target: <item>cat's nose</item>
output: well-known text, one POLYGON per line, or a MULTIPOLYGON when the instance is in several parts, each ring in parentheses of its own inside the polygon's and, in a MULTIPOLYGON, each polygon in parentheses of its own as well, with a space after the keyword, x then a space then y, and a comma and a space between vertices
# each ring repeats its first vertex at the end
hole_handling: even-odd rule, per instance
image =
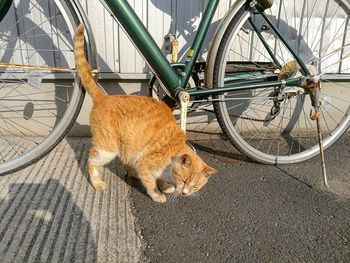
POLYGON ((185 188, 182 190, 182 194, 184 195, 188 195, 189 193, 189 189, 185 188))

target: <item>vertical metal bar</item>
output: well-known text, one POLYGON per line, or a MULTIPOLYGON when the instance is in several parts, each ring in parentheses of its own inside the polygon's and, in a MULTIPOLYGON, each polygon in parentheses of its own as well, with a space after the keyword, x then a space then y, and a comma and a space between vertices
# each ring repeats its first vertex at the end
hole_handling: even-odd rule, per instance
MULTIPOLYGON (((248 31, 249 37, 249 43, 252 43, 249 46, 249 61, 253 61, 254 51, 253 44, 254 46, 255 37, 254 37, 255 35, 253 30, 250 34, 248 31)), ((251 19, 250 17, 249 19, 251 19)))
POLYGON ((193 43, 188 53, 185 68, 183 72, 182 81, 182 87, 185 88, 189 79, 190 75, 198 57, 200 49, 201 48, 206 35, 208 31, 210 25, 219 3, 219 0, 209 0, 209 1, 205 10, 193 43))
POLYGON ((317 135, 318 139, 321 161, 323 178, 324 180, 324 186, 329 187, 326 173, 326 169, 324 153, 323 141, 322 137, 320 119, 320 91, 317 83, 315 80, 315 86, 312 90, 312 92, 313 96, 311 96, 312 102, 314 109, 314 113, 312 113, 312 116, 316 116, 317 135))
POLYGON ((180 87, 180 80, 178 75, 164 56, 154 40, 129 4, 126 0, 104 0, 115 17, 125 30, 130 39, 135 45, 159 80, 172 95, 175 95, 176 89, 180 87))
POLYGON ((257 9, 263 17, 264 19, 269 25, 273 31, 282 42, 288 50, 292 55, 296 61, 297 61, 301 68, 301 71, 306 75, 310 75, 310 73, 304 62, 302 60, 291 47, 286 39, 285 40, 283 36, 280 32, 275 26, 269 19, 264 12, 264 11, 261 7, 257 6, 256 7, 257 9))
POLYGON ((321 160, 322 172, 324 182, 324 186, 328 188, 329 187, 326 170, 326 167, 324 154, 324 150, 322 137, 320 123, 319 117, 317 117, 316 121, 318 137, 318 141, 320 150, 320 156, 321 160))

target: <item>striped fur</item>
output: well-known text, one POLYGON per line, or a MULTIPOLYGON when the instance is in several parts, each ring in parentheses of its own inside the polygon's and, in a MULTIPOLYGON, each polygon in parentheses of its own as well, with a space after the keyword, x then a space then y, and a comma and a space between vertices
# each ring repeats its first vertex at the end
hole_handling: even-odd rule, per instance
POLYGON ((107 186, 102 180, 99 172, 99 168, 111 161, 114 157, 118 157, 122 162, 129 175, 138 177, 142 182, 151 198, 157 202, 165 202, 167 197, 163 194, 176 189, 180 194, 189 195, 197 191, 207 183, 208 179, 216 170, 205 163, 186 143, 186 136, 176 122, 171 110, 163 102, 150 98, 142 96, 115 95, 111 96, 103 93, 98 87, 92 76, 90 67, 85 58, 84 51, 84 26, 79 25, 75 39, 75 55, 77 68, 83 84, 93 100, 94 104, 90 114, 90 123, 92 135, 92 146, 89 153, 88 166, 91 183, 95 189, 104 190, 107 186))
POLYGON ((85 43, 84 38, 84 25, 80 24, 76 31, 74 43, 74 50, 76 66, 80 78, 84 87, 92 98, 94 103, 99 100, 100 100, 105 96, 104 92, 100 90, 100 89, 93 78, 91 69, 89 64, 85 57, 84 46, 85 43))

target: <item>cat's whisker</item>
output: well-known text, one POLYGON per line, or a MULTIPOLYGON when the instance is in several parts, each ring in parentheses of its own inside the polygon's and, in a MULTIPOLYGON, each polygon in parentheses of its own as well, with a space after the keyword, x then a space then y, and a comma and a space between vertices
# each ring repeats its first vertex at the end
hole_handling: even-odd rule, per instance
POLYGON ((198 198, 200 196, 200 192, 194 192, 196 193, 192 193, 190 196, 194 198, 198 198))
POLYGON ((175 198, 178 196, 178 192, 176 191, 175 191, 174 192, 170 194, 169 199, 170 202, 174 202, 175 198))

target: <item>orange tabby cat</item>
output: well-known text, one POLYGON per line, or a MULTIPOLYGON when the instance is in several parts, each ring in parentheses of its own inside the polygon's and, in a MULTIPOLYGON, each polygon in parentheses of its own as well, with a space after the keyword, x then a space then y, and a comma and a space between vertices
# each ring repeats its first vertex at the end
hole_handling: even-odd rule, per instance
POLYGON ((166 197, 162 192, 168 193, 176 190, 183 195, 189 195, 197 191, 207 183, 208 179, 216 170, 204 163, 200 157, 187 146, 184 132, 178 126, 172 112, 164 103, 148 97, 120 95, 110 96, 101 91, 92 76, 91 70, 84 53, 84 26, 80 25, 77 30, 75 38, 75 54, 76 66, 83 85, 93 99, 93 106, 90 116, 90 121, 92 136, 92 146, 89 153, 88 166, 91 183, 95 189, 104 190, 107 186, 102 180, 98 169, 116 157, 120 158, 129 175, 136 176, 141 180, 149 195, 155 202, 166 202, 166 197))

